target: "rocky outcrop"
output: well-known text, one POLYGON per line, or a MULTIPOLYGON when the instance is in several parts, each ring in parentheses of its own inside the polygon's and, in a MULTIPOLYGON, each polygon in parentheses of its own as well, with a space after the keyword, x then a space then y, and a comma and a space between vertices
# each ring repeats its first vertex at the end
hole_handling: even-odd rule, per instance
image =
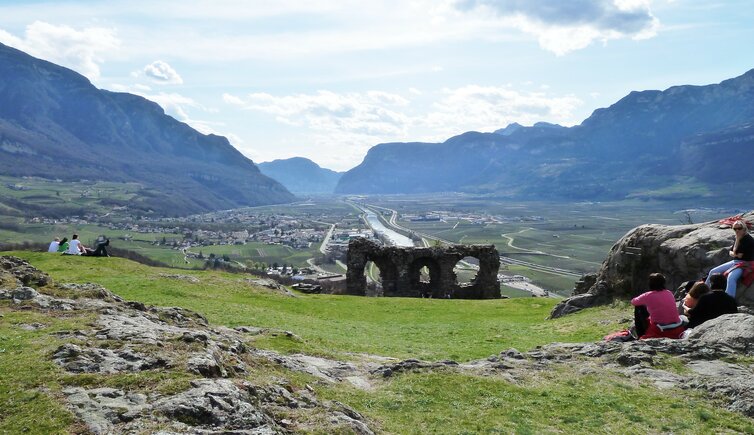
MULTIPOLYGON (((84 329, 54 332, 50 337, 62 342, 48 357, 68 374, 65 386, 51 395, 60 398, 87 430, 93 434, 136 433, 205 434, 211 433, 270 434, 307 432, 373 434, 369 421, 355 410, 335 400, 321 399, 311 385, 295 385, 281 376, 292 371, 309 374, 319 383, 331 384, 344 383, 368 391, 398 374, 417 371, 454 372, 505 380, 513 384, 526 385, 545 371, 577 376, 588 374, 625 377, 661 389, 676 388, 703 392, 731 410, 754 418, 754 384, 749 363, 754 355, 754 315, 740 313, 722 316, 697 327, 687 340, 656 339, 631 342, 553 343, 523 353, 511 348, 484 359, 469 362, 404 360, 368 356, 359 362, 346 362, 307 355, 282 355, 273 351, 256 349, 248 338, 262 334, 281 334, 296 339, 292 333, 249 327, 225 328, 210 325, 201 315, 177 307, 150 307, 137 302, 125 302, 102 287, 91 284, 57 286, 48 277, 48 286, 33 289, 16 280, 11 288, 0 286, 3 307, 22 310, 39 310, 51 316, 64 315, 68 320, 80 315, 86 320, 84 329), (157 370, 184 382, 166 389, 151 389, 141 383, 112 383, 114 377, 125 374, 154 375, 157 370), (258 376, 257 367, 273 370, 274 375, 258 376), (682 365, 667 364, 669 356, 682 365), (111 382, 97 383, 97 375, 111 382)), ((44 329, 44 325, 20 323, 19 328, 44 329)), ((9 272, 0 270, 0 278, 10 283, 9 272)))
MULTIPOLYGON (((627 299, 637 295, 646 290, 646 284, 650 273, 659 272, 666 276, 669 288, 673 289, 685 281, 702 277, 713 267, 729 260, 728 251, 733 242, 734 237, 730 228, 721 228, 717 221, 698 224, 671 226, 652 224, 640 226, 630 231, 614 245, 596 275, 586 277, 577 286, 572 297, 564 300, 553 309, 551 317, 555 318, 589 307, 607 303, 617 298, 627 299)), ((754 305, 754 287, 738 289, 737 299, 740 305, 754 305)), ((743 215, 749 221, 754 221, 754 211, 743 215)))
POLYGON ((602 341, 594 343, 553 343, 522 353, 513 348, 484 359, 460 364, 450 361, 430 362, 409 360, 386 364, 374 370, 373 373, 388 377, 400 372, 418 371, 456 370, 475 375, 501 377, 512 383, 523 384, 530 382, 532 375, 542 371, 556 371, 563 374, 571 373, 608 375, 612 373, 651 384, 658 389, 677 388, 687 390, 700 390, 726 404, 727 409, 754 417, 754 381, 748 361, 754 354, 754 316, 747 314, 728 314, 698 326, 687 340, 660 339, 644 340, 623 343, 602 341), (666 366, 667 357, 671 357, 680 362, 683 368, 666 366))
MULTIPOLYGON (((311 431, 326 433, 373 434, 368 424, 358 412, 338 402, 318 399, 312 387, 298 388, 283 378, 255 379, 249 376, 255 366, 273 367, 280 371, 291 370, 313 374, 324 382, 347 382, 365 389, 370 383, 362 378, 370 369, 357 365, 302 355, 284 355, 256 349, 249 345, 247 338, 269 330, 247 327, 236 328, 212 327, 202 315, 177 307, 151 307, 138 302, 127 302, 100 286, 92 284, 55 285, 50 278, 21 259, 0 256, 0 300, 7 300, 11 309, 44 311, 51 316, 86 317, 90 329, 55 332, 54 337, 64 342, 48 356, 60 368, 74 376, 61 392, 69 409, 94 434, 125 433, 229 433, 272 434, 311 431), (169 370, 172 376, 189 377, 191 383, 182 391, 164 393, 136 386, 125 388, 91 387, 93 376, 144 373, 169 370), (76 386, 75 375, 91 376, 80 386, 76 386), (35 289, 24 284, 45 284, 35 289)), ((19 328, 43 329, 44 325, 23 325, 19 328)))

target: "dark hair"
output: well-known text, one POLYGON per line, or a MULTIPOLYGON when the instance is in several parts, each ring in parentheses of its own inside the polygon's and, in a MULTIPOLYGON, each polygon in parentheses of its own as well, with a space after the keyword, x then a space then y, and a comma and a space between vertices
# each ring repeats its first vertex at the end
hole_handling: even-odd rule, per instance
POLYGON ((718 273, 712 274, 709 278, 710 282, 710 286, 712 290, 722 290, 726 289, 727 285, 727 279, 723 274, 718 273))
POLYGON ((691 288, 688 293, 688 295, 695 299, 699 299, 703 295, 710 292, 709 286, 704 282, 699 281, 695 283, 691 288))
POLYGON ((68 238, 67 237, 63 237, 60 241, 60 243, 61 245, 67 242, 68 242, 68 238))
POLYGON ((650 290, 661 290, 665 289, 666 284, 666 280, 664 276, 660 273, 653 273, 649 275, 648 285, 650 290))
POLYGON ((73 234, 72 237, 72 239, 76 239, 78 238, 78 234, 73 234))

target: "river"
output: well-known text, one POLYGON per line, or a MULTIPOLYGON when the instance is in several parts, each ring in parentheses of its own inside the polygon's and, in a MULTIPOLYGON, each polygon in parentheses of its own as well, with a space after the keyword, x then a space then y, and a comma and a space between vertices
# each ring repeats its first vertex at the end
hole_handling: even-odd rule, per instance
POLYGON ((365 210, 365 217, 373 231, 378 234, 389 240, 391 245, 406 247, 413 247, 414 245, 413 241, 409 238, 388 228, 381 222, 376 214, 369 210, 365 210))

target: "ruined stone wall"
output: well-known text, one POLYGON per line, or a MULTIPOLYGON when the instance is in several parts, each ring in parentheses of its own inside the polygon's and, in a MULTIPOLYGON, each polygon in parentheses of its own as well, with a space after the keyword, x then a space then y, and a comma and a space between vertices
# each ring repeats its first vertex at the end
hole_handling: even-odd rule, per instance
POLYGON ((347 294, 356 295, 366 295, 367 284, 364 270, 368 261, 374 262, 380 270, 384 296, 421 297, 464 299, 491 299, 500 297, 500 286, 497 276, 500 263, 498 252, 493 245, 458 245, 424 248, 384 247, 365 239, 354 239, 349 244, 347 259, 347 294), (459 285, 454 270, 455 265, 465 257, 473 257, 479 259, 479 269, 473 282, 468 285, 459 285), (428 267, 431 282, 420 282, 420 272, 423 267, 428 267))

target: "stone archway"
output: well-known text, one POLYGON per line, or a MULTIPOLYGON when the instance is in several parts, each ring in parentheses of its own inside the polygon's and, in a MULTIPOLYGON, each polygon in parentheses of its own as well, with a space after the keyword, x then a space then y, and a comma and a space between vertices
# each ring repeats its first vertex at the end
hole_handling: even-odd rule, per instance
POLYGON ((500 286, 497 277, 500 264, 498 252, 493 245, 456 245, 425 248, 397 247, 391 246, 385 247, 366 239, 354 239, 349 244, 347 259, 347 293, 354 295, 366 295, 366 285, 364 271, 367 261, 375 261, 381 272, 384 296, 419 297, 429 295, 433 297, 443 297, 470 299, 487 299, 500 297, 500 286), (479 269, 473 282, 462 286, 458 285, 453 268, 463 257, 473 257, 479 260, 479 269), (430 282, 421 283, 420 270, 426 266, 430 272, 430 282))

